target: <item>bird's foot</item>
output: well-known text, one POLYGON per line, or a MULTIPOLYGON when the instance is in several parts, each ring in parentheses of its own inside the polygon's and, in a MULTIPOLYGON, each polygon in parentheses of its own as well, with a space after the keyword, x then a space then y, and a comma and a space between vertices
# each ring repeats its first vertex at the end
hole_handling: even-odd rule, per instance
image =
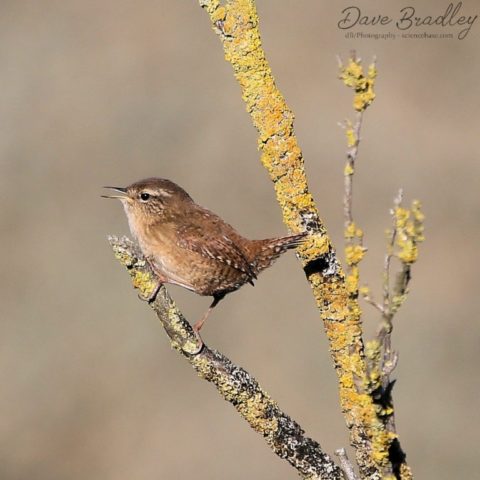
POLYGON ((163 282, 159 281, 156 285, 153 291, 148 295, 144 295, 141 293, 137 294, 139 299, 148 303, 152 303, 155 300, 158 293, 163 282))
POLYGON ((197 340, 197 349, 193 351, 186 352, 190 355, 198 355, 203 349, 205 345, 200 335, 199 330, 197 326, 198 322, 192 327, 195 336, 197 340))

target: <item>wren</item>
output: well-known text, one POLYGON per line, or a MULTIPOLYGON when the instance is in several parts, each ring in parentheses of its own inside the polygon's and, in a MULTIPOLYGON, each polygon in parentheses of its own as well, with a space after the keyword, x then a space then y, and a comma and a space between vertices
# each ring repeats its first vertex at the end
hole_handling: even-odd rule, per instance
POLYGON ((269 267, 282 253, 301 244, 308 232, 293 235, 259 240, 251 240, 242 236, 230 225, 214 213, 195 203, 186 191, 170 180, 158 178, 150 178, 133 183, 127 187, 104 187, 120 193, 122 195, 103 195, 103 197, 120 199, 126 213, 130 230, 137 241, 143 254, 150 265, 158 280, 158 287, 148 300, 153 301, 161 284, 166 283, 178 285, 203 296, 213 296, 213 301, 201 319, 194 324, 193 329, 201 345, 203 345, 199 332, 212 310, 225 296, 247 283, 253 284, 259 273, 269 267))

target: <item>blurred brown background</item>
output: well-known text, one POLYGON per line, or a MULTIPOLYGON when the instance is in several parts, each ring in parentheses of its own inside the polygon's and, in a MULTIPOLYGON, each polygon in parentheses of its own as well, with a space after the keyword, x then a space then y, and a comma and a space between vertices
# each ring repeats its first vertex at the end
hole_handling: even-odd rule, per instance
MULTIPOLYGON (((258 159, 256 136, 219 43, 197 1, 1 0, 0 5, 0 131, 2 255, 0 365, 0 478, 4 480, 231 478, 296 479, 290 466, 276 458, 209 384, 198 379, 184 361, 172 351, 153 313, 138 300, 126 274, 113 257, 105 235, 128 232, 121 205, 100 199, 101 185, 124 185, 146 176, 163 176, 177 181, 200 203, 222 215, 246 235, 259 237, 285 233, 271 185, 258 159)), ((344 4, 315 0, 258 1, 264 45, 278 84, 296 114, 296 129, 305 157, 311 189, 337 246, 341 246, 344 137, 336 122, 352 116, 351 93, 336 78, 336 53, 345 57, 353 46, 365 60, 378 56, 377 100, 366 115, 355 187, 355 215, 366 233, 369 252, 363 266, 363 279, 378 292, 389 206, 399 186, 404 186, 407 199, 421 198, 427 217, 427 238, 414 272, 410 297, 396 320, 394 343, 401 353, 395 390, 398 430, 416 476, 427 479, 473 478, 478 470, 479 341, 477 252, 480 239, 479 168, 479 21, 465 40, 346 40, 336 25, 344 4)), ((295 257, 291 253, 262 275, 255 288, 246 287, 223 301, 205 327, 204 339, 252 372, 277 401, 328 451, 349 443, 337 402, 336 379, 310 291, 295 257)), ((202 313, 210 300, 177 289, 170 290, 192 321, 202 313)), ((385 2, 355 2, 370 13, 397 14, 400 4, 392 0, 385 2)), ((441 15, 449 2, 415 1, 422 14, 441 15)), ((373 332, 378 319, 375 312, 364 306, 368 332, 373 332)), ((463 14, 480 14, 478 2, 463 1, 463 14)))

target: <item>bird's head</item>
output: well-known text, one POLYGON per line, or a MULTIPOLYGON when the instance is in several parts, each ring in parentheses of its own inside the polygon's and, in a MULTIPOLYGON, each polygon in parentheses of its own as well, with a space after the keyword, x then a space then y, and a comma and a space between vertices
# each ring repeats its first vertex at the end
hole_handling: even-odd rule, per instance
POLYGON ((104 187, 118 193, 119 194, 103 195, 101 197, 119 199, 123 205, 129 221, 152 223, 159 220, 166 212, 172 212, 186 203, 192 203, 193 201, 186 191, 170 180, 159 178, 150 178, 138 181, 126 187, 114 187, 108 186, 104 187))

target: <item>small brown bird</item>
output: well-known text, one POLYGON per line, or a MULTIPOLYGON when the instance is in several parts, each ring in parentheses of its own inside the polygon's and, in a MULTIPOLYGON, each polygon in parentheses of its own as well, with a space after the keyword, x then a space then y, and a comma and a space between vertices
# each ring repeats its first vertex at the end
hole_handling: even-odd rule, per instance
MULTIPOLYGON (((130 230, 138 242, 141 250, 158 278, 159 284, 168 283, 178 285, 204 296, 213 296, 213 302, 200 320, 192 327, 200 340, 199 331, 212 310, 225 295, 238 289, 246 283, 252 284, 260 272, 267 268, 284 252, 299 245, 307 234, 307 232, 289 236, 259 240, 250 240, 241 236, 234 228, 210 211, 196 204, 186 191, 170 180, 158 178, 149 178, 132 184, 127 187, 104 187, 118 192, 123 195, 104 195, 105 198, 118 198, 122 203, 127 216, 130 230)), ((158 287, 149 300, 154 300, 158 287)))

